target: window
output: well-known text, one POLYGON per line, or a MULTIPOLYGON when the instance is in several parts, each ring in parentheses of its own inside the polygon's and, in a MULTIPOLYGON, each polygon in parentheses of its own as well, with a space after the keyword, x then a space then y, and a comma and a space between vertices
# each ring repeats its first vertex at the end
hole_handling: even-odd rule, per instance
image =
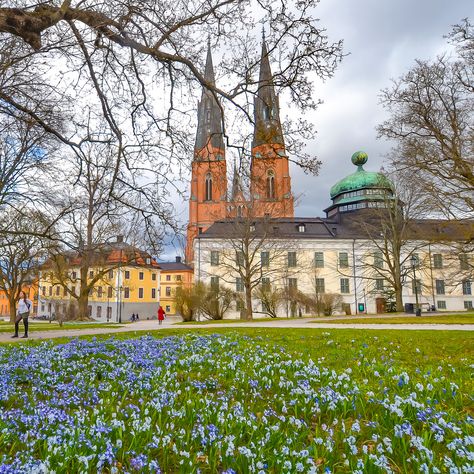
POLYGON ((45 310, 45 306, 43 303, 41 306, 41 312, 44 312, 45 310))
POLYGON ((339 267, 342 268, 346 268, 349 266, 348 257, 348 253, 346 252, 340 252, 339 255, 339 267))
POLYGON ((472 310, 473 308, 473 302, 471 301, 464 301, 464 309, 468 310, 472 310))
POLYGON ((320 294, 325 293, 325 282, 324 278, 315 278, 315 289, 317 294, 320 294))
POLYGON ((462 283, 463 296, 464 295, 470 295, 472 294, 471 281, 469 280, 464 280, 462 283))
POLYGON ((139 280, 144 280, 144 272, 139 272, 139 280))
POLYGON ((218 266, 219 264, 219 251, 211 251, 211 266, 218 266))
POLYGON ((375 252, 374 255, 374 267, 377 268, 383 268, 383 256, 382 252, 375 252))
POLYGON ((237 207, 237 217, 240 218, 243 216, 243 207, 244 206, 240 205, 238 206, 237 207))
POLYGON ((166 275, 166 281, 171 281, 171 275, 166 275))
POLYGON ((442 254, 434 254, 433 257, 433 265, 434 269, 442 269, 443 267, 443 263, 442 254))
POLYGON ((170 313, 171 311, 171 306, 169 305, 168 304, 165 308, 166 313, 170 313))
POLYGON ((144 294, 144 290, 143 288, 139 288, 138 294, 138 298, 141 299, 143 299, 144 294))
POLYGON ((72 273, 72 279, 76 279, 77 277, 77 273, 78 272, 74 271, 72 273))
POLYGON ((436 280, 435 282, 436 290, 436 294, 440 295, 444 295, 445 293, 445 284, 444 280, 436 280))
POLYGON ((270 278, 266 277, 262 277, 261 282, 261 286, 263 291, 269 291, 270 289, 270 278))
POLYGON ((270 169, 267 173, 266 186, 266 192, 267 198, 272 199, 276 198, 275 197, 275 178, 274 171, 270 169))
POLYGON ((67 296, 67 288, 65 287, 63 287, 63 296, 67 296))
POLYGON ((152 299, 156 299, 156 289, 154 288, 152 288, 151 293, 151 297, 152 299))
POLYGON ((208 173, 205 178, 205 201, 212 201, 212 175, 209 173, 208 173))
POLYGON ((324 268, 324 253, 322 252, 315 252, 314 257, 314 264, 315 268, 324 268))
POLYGON ((56 286, 56 296, 59 296, 60 294, 60 287, 58 286, 56 286))
POLYGON ((71 293, 72 295, 76 295, 76 287, 73 286, 71 289, 71 293))
POLYGON ((446 302, 447 301, 440 300, 438 301, 437 302, 437 308, 440 309, 447 309, 446 302))
POLYGON ((295 278, 289 278, 288 281, 288 286, 290 293, 290 294, 295 291, 297 290, 297 279, 295 278))
POLYGON ((103 287, 99 286, 97 289, 97 295, 100 299, 103 295, 103 287))
POLYGON ((50 286, 49 289, 49 296, 52 296, 52 286, 50 286))
POLYGON ((420 294, 422 293, 422 286, 420 278, 415 280, 412 280, 412 293, 415 294, 417 293, 420 294))
POLYGON ((127 270, 124 272, 125 274, 124 278, 126 279, 130 279, 130 271, 127 270))
POLYGON ((148 257, 146 259, 146 265, 151 265, 151 259, 152 258, 148 257))
POLYGON ((92 317, 92 306, 90 305, 88 305, 88 316, 91 317, 92 317))
POLYGON ((241 299, 237 299, 236 302, 236 309, 237 311, 241 311, 245 309, 245 307, 243 301, 241 299))
POLYGON ((382 278, 377 278, 375 281, 375 287, 377 291, 383 291, 384 289, 384 279, 382 278))
POLYGON ((97 318, 101 318, 102 314, 102 306, 97 306, 97 318))
POLYGON ((42 295, 45 296, 46 296, 46 286, 43 286, 42 289, 42 295))
POLYGON ((210 280, 211 289, 214 291, 219 291, 219 277, 215 276, 212 276, 210 280))
POLYGON ((255 232, 255 224, 251 223, 253 224, 250 224, 249 228, 250 232, 255 232))
POLYGON ((265 252, 261 252, 261 266, 264 267, 268 267, 270 262, 270 253, 267 251, 263 251, 265 252))
POLYGON ((288 252, 288 253, 287 257, 288 267, 296 267, 297 265, 296 252, 288 252))
POLYGON ((127 287, 125 287, 124 290, 124 298, 128 299, 130 296, 130 289, 127 287))
POLYGON ((306 228, 304 224, 300 224, 299 226, 298 224, 298 232, 303 233, 305 232, 306 228))
POLYGON ((113 279, 114 275, 114 271, 113 270, 109 270, 108 274, 108 278, 111 279, 113 279))
POLYGON ((236 292, 243 292, 244 290, 244 286, 242 280, 243 279, 239 277, 237 278, 236 279, 236 292))
POLYGON ((111 288, 110 285, 107 289, 107 296, 108 298, 112 298, 113 292, 112 286, 111 288))
POLYGON ((418 254, 417 253, 413 253, 410 259, 410 265, 412 265, 413 260, 415 263, 414 267, 419 267, 420 265, 420 259, 418 254))
POLYGON ((107 321, 110 321, 112 317, 112 307, 108 306, 107 309, 107 321))
POLYGON ((244 261, 244 253, 240 251, 236 251, 236 264, 240 267, 244 266, 245 262, 244 261))
POLYGON ((91 280, 94 276, 94 272, 92 270, 90 271, 89 272, 89 278, 91 278, 91 280))
POLYGON ((349 279, 347 278, 341 278, 340 281, 340 289, 341 293, 346 293, 346 294, 350 292, 349 281, 349 279))
POLYGON ((171 287, 166 287, 165 291, 165 295, 168 297, 172 296, 171 295, 171 287))
POLYGON ((459 255, 460 265, 460 269, 463 270, 468 270, 469 268, 469 258, 467 254, 461 254, 459 255))
POLYGON ((182 275, 176 275, 176 281, 182 281, 182 275))
POLYGON ((152 273, 151 277, 152 279, 152 281, 156 281, 156 273, 152 273))

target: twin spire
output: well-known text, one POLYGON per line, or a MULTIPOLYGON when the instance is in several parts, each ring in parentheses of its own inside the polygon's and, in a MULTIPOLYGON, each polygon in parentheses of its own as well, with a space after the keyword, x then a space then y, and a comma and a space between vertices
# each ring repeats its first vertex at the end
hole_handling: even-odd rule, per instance
MULTIPOLYGON (((279 101, 275 91, 266 42, 263 37, 257 94, 254 99, 254 130, 252 148, 267 144, 284 144, 283 136, 279 114, 279 101)), ((224 152, 223 127, 223 112, 214 94, 203 86, 201 101, 198 104, 198 123, 195 146, 195 159, 205 159, 202 152, 206 151, 209 157, 214 154, 223 156, 224 152)), ((204 77, 209 84, 215 85, 215 77, 210 46, 209 42, 208 47, 204 77)))

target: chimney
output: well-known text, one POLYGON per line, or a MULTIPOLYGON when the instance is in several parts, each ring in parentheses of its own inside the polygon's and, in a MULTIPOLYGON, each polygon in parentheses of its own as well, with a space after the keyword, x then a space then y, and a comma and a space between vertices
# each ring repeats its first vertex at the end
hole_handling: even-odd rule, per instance
POLYGON ((181 256, 176 256, 176 263, 181 263, 181 256))
POLYGON ((122 235, 117 235, 117 243, 123 243, 124 239, 124 236, 122 235))

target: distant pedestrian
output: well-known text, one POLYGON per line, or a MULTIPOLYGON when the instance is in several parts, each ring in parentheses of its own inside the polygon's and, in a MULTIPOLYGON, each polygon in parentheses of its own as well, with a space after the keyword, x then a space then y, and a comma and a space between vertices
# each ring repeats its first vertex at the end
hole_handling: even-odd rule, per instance
POLYGON ((139 320, 139 316, 138 312, 135 316, 135 320, 138 321, 139 320))
POLYGON ((159 325, 161 325, 163 320, 164 320, 166 316, 165 312, 160 304, 158 311, 158 317, 159 325))
POLYGON ((21 338, 28 338, 28 318, 33 307, 33 303, 26 297, 26 293, 22 290, 20 293, 20 298, 17 305, 17 312, 15 322, 15 333, 11 338, 18 338, 19 324, 21 320, 23 320, 24 330, 24 334, 21 338))
POLYGON ((131 321, 134 322, 135 320, 135 315, 136 314, 132 313, 131 321))

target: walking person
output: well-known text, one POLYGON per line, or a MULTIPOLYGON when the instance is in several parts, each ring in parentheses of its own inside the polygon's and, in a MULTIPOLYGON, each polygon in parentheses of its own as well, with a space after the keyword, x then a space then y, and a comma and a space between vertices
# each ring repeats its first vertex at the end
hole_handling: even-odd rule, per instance
POLYGON ((24 334, 22 338, 28 338, 28 319, 30 312, 33 308, 33 304, 27 297, 25 292, 21 290, 20 294, 20 298, 17 305, 17 313, 15 321, 15 333, 11 338, 18 338, 19 324, 21 320, 23 320, 24 330, 24 334))
POLYGON ((165 312, 160 304, 158 311, 158 317, 159 325, 161 325, 163 320, 164 320, 166 316, 165 312))

